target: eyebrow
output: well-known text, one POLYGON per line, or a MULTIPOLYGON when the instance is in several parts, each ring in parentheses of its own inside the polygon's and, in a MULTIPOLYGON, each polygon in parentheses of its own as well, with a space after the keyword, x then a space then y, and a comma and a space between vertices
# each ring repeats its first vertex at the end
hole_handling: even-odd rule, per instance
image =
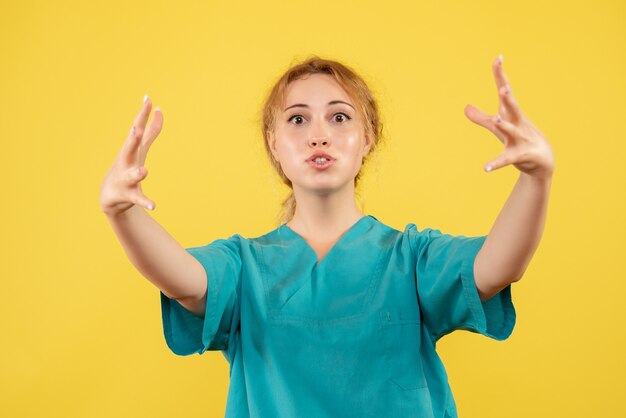
MULTIPOLYGON (((327 103, 330 105, 341 103, 345 104, 353 108, 354 110, 354 106, 351 105, 351 104, 344 101, 338 100, 334 100, 327 103)), ((286 111, 291 108, 296 107, 303 107, 308 108, 309 106, 305 104, 294 104, 284 109, 284 111, 286 111)))

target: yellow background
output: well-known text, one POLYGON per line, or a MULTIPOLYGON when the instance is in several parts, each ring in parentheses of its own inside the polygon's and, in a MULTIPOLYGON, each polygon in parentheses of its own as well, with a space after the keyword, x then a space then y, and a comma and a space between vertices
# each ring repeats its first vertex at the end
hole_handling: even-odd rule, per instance
POLYGON ((501 52, 512 88, 523 110, 546 135, 555 150, 556 166, 545 233, 538 250, 522 281, 512 287, 518 318, 513 335, 503 343, 459 330, 438 343, 461 417, 568 417, 625 416, 625 316, 626 182, 625 76, 626 5, 620 1, 503 2, 399 1, 252 1, 246 2, 206 1, 2 2, 0 11, 0 76, 1 282, 0 415, 4 417, 223 417, 228 386, 228 364, 219 351, 179 358, 168 350, 163 336, 158 290, 137 272, 126 256, 99 206, 99 187, 147 93, 164 113, 164 128, 148 155, 144 192, 158 205, 152 216, 186 247, 201 245, 237 233, 254 238, 276 228, 275 217, 286 191, 272 171, 264 154, 257 122, 262 99, 270 85, 291 63, 314 53, 352 65, 370 84, 380 101, 387 142, 363 179, 364 210, 400 231, 409 222, 455 234, 487 234, 519 175, 512 166, 487 174, 481 167, 502 150, 496 136, 465 118, 463 108, 469 102, 494 115, 497 110, 497 95, 490 62, 501 52))

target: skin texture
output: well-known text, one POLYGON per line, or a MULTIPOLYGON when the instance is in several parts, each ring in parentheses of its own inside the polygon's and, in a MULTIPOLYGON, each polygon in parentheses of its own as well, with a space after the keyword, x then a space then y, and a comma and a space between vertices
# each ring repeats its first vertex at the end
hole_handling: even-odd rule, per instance
POLYGON ((148 120, 152 106, 151 100, 146 96, 142 107, 134 121, 128 136, 101 184, 100 197, 100 205, 129 259, 139 272, 167 296, 178 301, 189 310, 200 316, 204 314, 206 301, 207 285, 206 273, 202 265, 177 242, 144 208, 154 210, 156 204, 144 195, 141 189, 141 182, 148 176, 145 164, 148 151, 162 129, 163 115, 157 106, 149 124, 148 120))
MULTIPOLYGON (((366 137, 362 118, 349 106, 344 104, 327 105, 329 101, 340 100, 355 105, 343 89, 328 75, 315 74, 293 82, 289 88, 283 109, 294 104, 305 104, 309 106, 289 109, 280 116, 274 133, 269 133, 270 148, 293 185, 298 204, 294 217, 288 226, 303 237, 317 253, 319 261, 345 231, 363 216, 355 202, 354 179, 371 147, 371 141, 366 137), (335 165, 323 172, 309 166, 305 160, 318 149, 336 158, 335 165)), ((511 164, 521 173, 475 261, 474 270, 477 289, 482 300, 487 300, 509 284, 521 278, 539 243, 544 227, 555 157, 546 138, 522 112, 513 95, 500 59, 496 59, 492 67, 500 100, 497 115, 490 115, 470 105, 466 106, 465 113, 469 120, 491 131, 504 145, 504 151, 484 167, 490 172, 511 164)), ((206 299, 206 275, 201 265, 141 208, 155 209, 155 202, 143 195, 140 184, 147 176, 145 164, 147 152, 162 129, 163 113, 156 107, 152 120, 147 124, 152 104, 147 96, 128 136, 101 185, 100 204, 130 259, 139 271, 167 295, 178 300, 189 310, 203 316, 206 299)))
POLYGON ((144 99, 144 103, 131 128, 128 136, 105 177, 100 189, 100 204, 104 213, 111 216, 118 215, 129 209, 134 205, 142 206, 151 210, 155 210, 155 202, 145 196, 142 191, 140 182, 148 175, 145 163, 148 152, 152 144, 161 131, 163 123, 163 115, 157 105, 151 122, 146 126, 152 106, 150 98, 146 95, 144 99))
POLYGON ((356 203, 354 180, 361 167, 363 158, 367 155, 371 147, 371 141, 367 138, 362 117, 355 110, 356 104, 332 77, 326 74, 311 74, 289 84, 281 113, 276 122, 275 131, 268 134, 268 141, 273 155, 292 184, 297 203, 294 217, 287 225, 308 241, 318 254, 318 261, 346 230, 363 216, 356 203), (322 151, 335 158, 334 165, 322 171, 312 167, 306 160, 316 151, 322 151), (328 104, 338 100, 348 103, 328 104))
POLYGON ((540 241, 545 223, 549 195, 554 167, 554 155, 551 147, 544 135, 527 117, 522 111, 513 95, 509 82, 503 70, 501 55, 491 64, 499 97, 498 115, 490 115, 471 105, 466 106, 465 115, 473 122, 489 130, 504 144, 504 151, 485 165, 485 170, 490 172, 512 164, 521 174, 496 220, 475 260, 474 271, 476 284, 481 300, 487 300, 511 283, 521 279, 540 241))
MULTIPOLYGON (((332 100, 344 100, 353 104, 346 93, 329 76, 316 74, 292 83, 287 95, 285 107, 298 103, 308 104, 310 108, 291 109, 282 115, 277 124, 276 132, 268 134, 272 152, 293 184, 294 193, 298 203, 294 217, 288 225, 306 239, 317 252, 319 260, 338 238, 362 216, 355 203, 353 179, 358 171, 362 158, 369 150, 369 142, 365 137, 362 122, 338 126, 334 119, 336 111, 326 104, 332 100), (337 158, 336 166, 325 172, 317 172, 303 161, 318 148, 337 158), (287 119, 295 114, 301 114, 303 118, 287 119)), ((551 147, 544 135, 525 115, 514 97, 499 56, 491 65, 499 98, 498 114, 491 115, 471 105, 465 107, 464 112, 470 121, 489 130, 504 146, 504 150, 484 166, 485 171, 492 172, 510 164, 520 171, 520 175, 510 195, 493 225, 483 246, 477 255, 474 266, 475 281, 481 300, 486 301, 510 284, 521 279, 540 241, 544 228, 554 165, 554 155, 551 147)), ((336 105, 337 111, 351 109, 344 105, 336 105)), ((354 116, 350 122, 357 122, 358 114, 354 116)))

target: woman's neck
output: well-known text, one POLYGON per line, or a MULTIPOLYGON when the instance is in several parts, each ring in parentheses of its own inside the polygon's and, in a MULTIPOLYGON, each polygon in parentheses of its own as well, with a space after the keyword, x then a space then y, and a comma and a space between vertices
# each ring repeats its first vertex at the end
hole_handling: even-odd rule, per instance
POLYGON ((301 191, 294 189, 294 193, 296 200, 296 208, 293 218, 287 222, 287 226, 304 237, 319 242, 332 242, 365 215, 357 206, 353 188, 345 188, 344 190, 324 195, 301 191))

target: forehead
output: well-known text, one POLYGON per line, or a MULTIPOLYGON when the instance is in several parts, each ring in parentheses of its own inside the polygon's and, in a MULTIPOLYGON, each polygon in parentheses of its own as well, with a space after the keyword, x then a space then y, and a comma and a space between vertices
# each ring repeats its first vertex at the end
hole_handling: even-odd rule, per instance
POLYGON ((285 104, 288 106, 296 103, 300 103, 325 105, 332 100, 342 100, 352 104, 354 103, 348 94, 330 74, 309 74, 298 79, 290 83, 287 87, 285 94, 285 104))

